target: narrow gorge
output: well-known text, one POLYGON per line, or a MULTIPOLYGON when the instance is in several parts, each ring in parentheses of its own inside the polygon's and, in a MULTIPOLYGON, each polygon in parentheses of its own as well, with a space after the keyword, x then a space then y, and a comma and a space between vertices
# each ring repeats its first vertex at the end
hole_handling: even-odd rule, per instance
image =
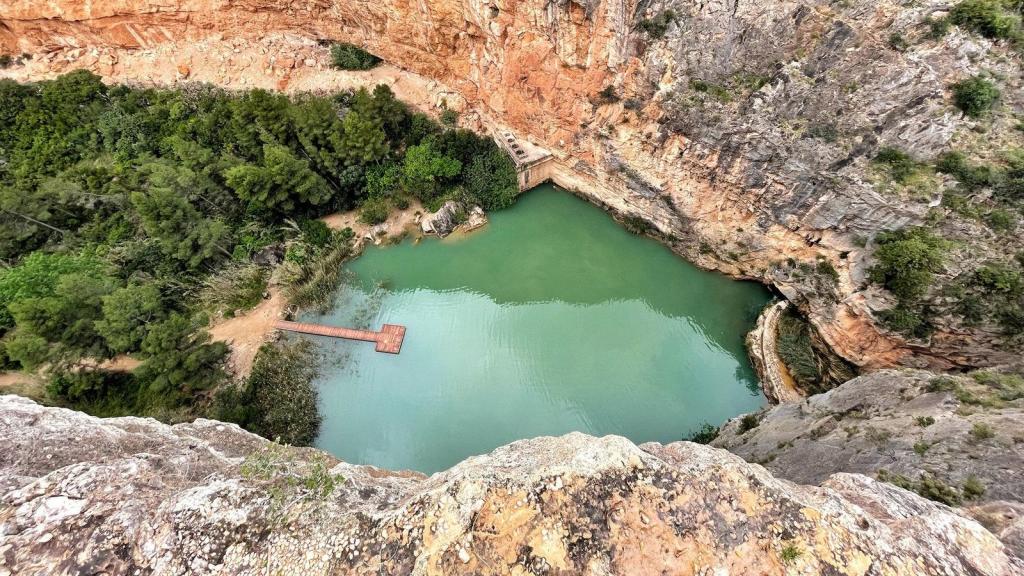
MULTIPOLYGON (((520 191, 550 182, 605 210, 634 234, 648 236, 700 268, 766 286, 780 303, 767 307, 746 345, 771 405, 723 423, 709 408, 703 431, 681 417, 678 432, 700 442, 633 443, 618 436, 567 435, 519 440, 429 476, 340 461, 324 452, 268 441, 235 425, 203 419, 172 425, 141 417, 100 418, 10 395, 0 396, 0 574, 741 574, 1024 574, 1024 225, 1024 107, 1021 5, 1007 0, 897 1, 467 0, 384 1, 156 0, 8 0, 0 5, 0 81, 37 82, 88 69, 110 85, 191 89, 204 83, 233 91, 329 95, 382 85, 419 113, 493 138, 516 165, 520 191), (331 47, 351 42, 384 62, 363 72, 333 68, 331 47)), ((325 227, 368 244, 391 234, 400 243, 415 211, 433 212, 417 202, 369 227, 349 216, 325 216, 325 227)), ((432 438, 393 434, 360 404, 339 409, 368 436, 390 438, 391 463, 403 449, 429 451, 432 438)), ((235 336, 232 362, 246 373, 263 335, 243 336, 250 324, 231 318, 210 332, 235 336)), ((271 293, 248 315, 269 321, 284 310, 282 294, 271 293)), ((625 365, 608 387, 629 390, 640 371, 625 365)), ((732 414, 762 406, 760 396, 736 404, 732 414)), ((3 205, 4 227, 24 217, 3 205)), ((438 442, 435 468, 447 467, 445 446, 438 442)), ((338 391, 337 406, 357 397, 350 389, 338 391)), ((750 367, 740 362, 732 378, 741 383, 750 367)), ((683 366, 680 382, 706 373, 683 366)), ((721 375, 710 371, 701 385, 717 386, 721 375)), ((254 253, 278 262, 296 254, 254 253)), ((350 257, 324 249, 324 259, 350 257)))

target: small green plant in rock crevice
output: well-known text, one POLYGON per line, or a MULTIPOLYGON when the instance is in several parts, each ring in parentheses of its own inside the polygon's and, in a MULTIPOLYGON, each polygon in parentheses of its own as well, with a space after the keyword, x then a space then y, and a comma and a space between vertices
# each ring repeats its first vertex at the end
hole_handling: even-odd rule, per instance
POLYGON ((269 497, 269 516, 276 521, 283 521, 287 513, 293 505, 304 502, 323 502, 331 496, 339 485, 345 481, 343 476, 331 473, 327 457, 322 454, 316 454, 309 460, 301 460, 296 457, 295 449, 275 442, 247 456, 241 465, 240 472, 244 479, 260 484, 269 497))
POLYGON ((780 559, 784 565, 790 565, 794 563, 802 556, 803 552, 799 547, 791 543, 783 547, 780 553, 780 559))

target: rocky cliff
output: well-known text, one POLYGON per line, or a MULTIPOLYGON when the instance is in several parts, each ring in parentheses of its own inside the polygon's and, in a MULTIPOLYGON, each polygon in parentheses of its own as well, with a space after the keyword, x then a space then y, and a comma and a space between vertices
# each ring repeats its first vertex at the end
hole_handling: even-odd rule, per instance
POLYGON ((906 5, 889 1, 861 3, 714 0, 697 4, 675 0, 469 0, 310 2, 263 0, 95 1, 91 2, 18 0, 0 5, 0 48, 10 53, 26 52, 34 57, 6 73, 26 80, 86 66, 113 80, 165 83, 200 79, 234 87, 260 86, 290 90, 320 89, 385 80, 393 82, 399 94, 433 106, 443 101, 465 111, 464 121, 504 129, 548 148, 558 160, 549 170, 554 179, 614 211, 647 219, 665 242, 700 265, 773 284, 807 315, 831 347, 858 366, 872 368, 899 363, 942 368, 996 364, 1014 359, 1021 343, 990 322, 963 322, 947 303, 933 302, 935 332, 920 341, 883 329, 875 316, 894 301, 866 280, 874 236, 880 231, 922 222, 929 210, 943 212, 942 232, 961 243, 943 272, 945 281, 970 276, 983 259, 1011 257, 1021 243, 1017 235, 999 236, 982 224, 937 207, 951 184, 948 178, 913 193, 879 183, 869 161, 882 146, 896 146, 925 162, 950 146, 990 158, 1016 139, 1014 114, 1022 109, 1020 58, 1013 50, 956 28, 940 39, 930 36, 928 23, 950 7, 937 0, 906 5), (325 69, 326 49, 315 40, 356 41, 409 73, 335 76, 325 69), (950 104, 949 84, 981 71, 996 79, 1004 96, 998 113, 982 122, 965 117, 950 104), (822 276, 812 271, 818 262, 828 263, 838 274, 822 276))
POLYGON ((713 445, 725 448, 751 462, 758 462, 776 475, 800 483, 819 484, 838 472, 858 473, 885 479, 932 498, 963 507, 990 528, 1020 555, 1024 555, 1024 406, 1024 379, 1017 372, 984 371, 971 377, 942 375, 916 370, 883 370, 851 380, 834 389, 801 402, 781 404, 747 418, 734 420, 723 427, 713 445))
POLYGON ((817 487, 794 485, 721 450, 689 443, 634 445, 619 437, 594 438, 580 434, 520 441, 430 477, 341 463, 318 451, 278 446, 233 426, 211 421, 169 426, 141 418, 99 419, 63 409, 45 408, 20 397, 0 396, 0 492, 0 574, 443 574, 907 574, 1022 575, 1024 568, 986 529, 946 507, 860 475, 834 474, 817 487))

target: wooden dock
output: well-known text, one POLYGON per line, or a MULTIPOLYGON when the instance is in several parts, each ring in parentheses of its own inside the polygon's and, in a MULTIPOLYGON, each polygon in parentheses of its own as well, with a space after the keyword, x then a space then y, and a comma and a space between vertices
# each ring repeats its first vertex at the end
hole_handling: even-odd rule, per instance
POLYGON ((406 328, 400 325, 384 324, 380 331, 371 331, 329 326, 317 324, 286 321, 276 321, 275 328, 292 332, 372 342, 376 343, 375 351, 384 353, 399 354, 403 343, 406 328))

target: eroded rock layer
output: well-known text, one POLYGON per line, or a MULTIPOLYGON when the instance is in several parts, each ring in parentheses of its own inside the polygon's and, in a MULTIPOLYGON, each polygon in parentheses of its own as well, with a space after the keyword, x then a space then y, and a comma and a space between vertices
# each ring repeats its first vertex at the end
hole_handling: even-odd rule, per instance
MULTIPOLYGON (((882 146, 896 146, 925 161, 954 144, 988 157, 1013 137, 1022 96, 1019 56, 958 29, 940 39, 929 38, 927 20, 949 6, 936 0, 905 6, 897 2, 683 1, 520 0, 332 1, 225 0, 46 2, 19 0, 0 5, 0 48, 9 53, 29 52, 34 59, 6 73, 25 80, 87 66, 111 79, 163 83, 200 79, 236 88, 260 86, 294 91, 351 85, 326 74, 327 50, 315 40, 344 40, 359 43, 394 64, 431 80, 426 91, 454 106, 472 110, 486 126, 510 130, 552 151, 559 160, 548 169, 552 178, 616 212, 648 220, 671 247, 701 265, 772 284, 795 302, 839 355, 867 369, 900 363, 941 368, 998 364, 1012 360, 1019 351, 998 326, 966 324, 937 303, 934 333, 925 341, 912 341, 880 327, 875 314, 893 305, 892 298, 866 282, 871 250, 863 247, 877 232, 917 223, 942 199, 942 186, 926 199, 884 191, 872 184, 870 160, 882 146), (1003 96, 1000 115, 986 122, 984 139, 971 135, 975 124, 950 105, 949 84, 982 70, 998 80, 1003 96), (822 260, 839 273, 834 277, 802 272, 822 260)), ((971 263, 1014 250, 982 226, 952 216, 943 226, 964 245, 942 273, 949 277, 970 272, 971 263)), ((363 82, 383 79, 370 72, 363 82)))
POLYGON ((635 445, 619 437, 596 438, 580 434, 519 441, 430 477, 340 463, 315 450, 279 447, 233 426, 210 421, 171 426, 140 418, 99 419, 63 409, 45 408, 21 397, 0 397, 0 479, 4 493, 0 508, 0 573, 7 574, 467 574, 967 574, 1012 575, 1024 569, 986 529, 950 509, 860 475, 836 474, 817 487, 793 485, 724 451, 689 443, 635 445))

